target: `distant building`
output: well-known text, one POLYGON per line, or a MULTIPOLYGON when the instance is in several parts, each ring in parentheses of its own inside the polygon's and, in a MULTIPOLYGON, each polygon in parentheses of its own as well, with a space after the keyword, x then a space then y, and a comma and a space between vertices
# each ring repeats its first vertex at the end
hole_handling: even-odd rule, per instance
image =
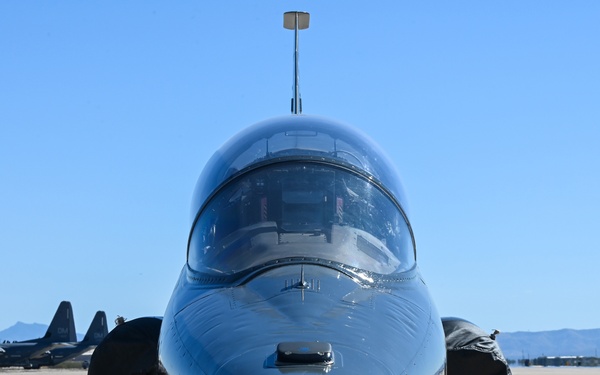
POLYGON ((592 367, 596 367, 600 366, 600 358, 596 357, 572 356, 544 356, 529 360, 530 359, 523 360, 519 360, 519 364, 526 366, 542 366, 547 367, 549 366, 554 367, 571 366, 592 367))

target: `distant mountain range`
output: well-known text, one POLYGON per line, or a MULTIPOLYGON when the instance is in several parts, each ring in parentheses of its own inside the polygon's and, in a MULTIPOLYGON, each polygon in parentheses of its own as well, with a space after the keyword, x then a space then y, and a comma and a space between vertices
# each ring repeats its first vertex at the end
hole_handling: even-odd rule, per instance
POLYGON ((563 329, 562 330, 535 332, 524 332, 502 333, 497 336, 497 340, 501 348, 504 355, 507 359, 532 359, 543 356, 572 356, 597 357, 600 350, 600 329, 577 330, 569 329, 563 329))
MULTIPOLYGON (((531 359, 543 356, 593 356, 597 357, 600 350, 600 329, 579 330, 567 329, 562 330, 535 332, 524 332, 502 333, 497 336, 497 340, 506 358, 516 360, 527 358, 531 359)), ((0 332, 0 343, 5 340, 14 341, 22 341, 42 337, 49 326, 36 323, 31 324, 18 322, 16 324, 0 332)), ((82 339, 84 335, 77 334, 78 340, 82 339)))
MULTIPOLYGON (((29 323, 17 322, 16 324, 6 329, 0 331, 0 344, 6 340, 11 341, 21 341, 39 338, 43 337, 48 329, 48 325, 36 323, 29 323)), ((77 333, 77 339, 81 341, 84 336, 83 334, 77 333)))

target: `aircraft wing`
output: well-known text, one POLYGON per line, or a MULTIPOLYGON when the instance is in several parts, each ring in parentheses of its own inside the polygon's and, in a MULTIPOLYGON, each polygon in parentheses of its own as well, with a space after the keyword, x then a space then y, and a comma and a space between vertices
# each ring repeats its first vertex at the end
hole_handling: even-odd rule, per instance
POLYGON ((37 359, 50 354, 50 353, 53 349, 67 347, 73 347, 75 346, 71 343, 62 343, 58 342, 56 343, 52 343, 45 346, 39 348, 30 354, 29 357, 31 359, 37 359))

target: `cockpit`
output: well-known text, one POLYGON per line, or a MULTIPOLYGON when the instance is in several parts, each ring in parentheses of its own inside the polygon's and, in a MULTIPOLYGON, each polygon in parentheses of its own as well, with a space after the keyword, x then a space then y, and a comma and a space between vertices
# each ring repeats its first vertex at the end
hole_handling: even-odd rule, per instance
POLYGON ((398 273, 413 268, 415 260, 414 242, 408 220, 401 204, 403 197, 401 187, 394 171, 375 145, 354 130, 326 120, 304 116, 292 116, 257 125, 226 144, 209 162, 200 178, 195 195, 194 219, 188 247, 188 264, 191 269, 208 276, 228 276, 276 263, 297 262, 322 263, 331 267, 346 267, 383 275, 398 273), (383 182, 394 182, 392 186, 383 182))

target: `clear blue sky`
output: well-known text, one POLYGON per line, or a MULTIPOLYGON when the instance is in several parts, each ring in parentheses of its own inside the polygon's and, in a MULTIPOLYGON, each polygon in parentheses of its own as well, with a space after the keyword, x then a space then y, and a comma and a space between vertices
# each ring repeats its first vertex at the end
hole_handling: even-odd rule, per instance
POLYGON ((349 123, 365 131, 387 151, 402 173, 417 241, 419 265, 442 315, 464 317, 486 328, 508 331, 600 327, 600 235, 600 1, 432 1, 428 2, 302 1, 52 1, 25 2, 12 0, 0 2, 0 308, 0 330, 18 321, 48 323, 61 299, 73 302, 78 332, 84 332, 97 309, 105 310, 109 318, 162 315, 184 261, 192 190, 205 162, 220 145, 242 128, 269 117, 288 114, 292 94, 293 32, 282 28, 283 11, 309 10, 312 26, 300 35, 301 90, 305 113, 323 115, 349 123))

